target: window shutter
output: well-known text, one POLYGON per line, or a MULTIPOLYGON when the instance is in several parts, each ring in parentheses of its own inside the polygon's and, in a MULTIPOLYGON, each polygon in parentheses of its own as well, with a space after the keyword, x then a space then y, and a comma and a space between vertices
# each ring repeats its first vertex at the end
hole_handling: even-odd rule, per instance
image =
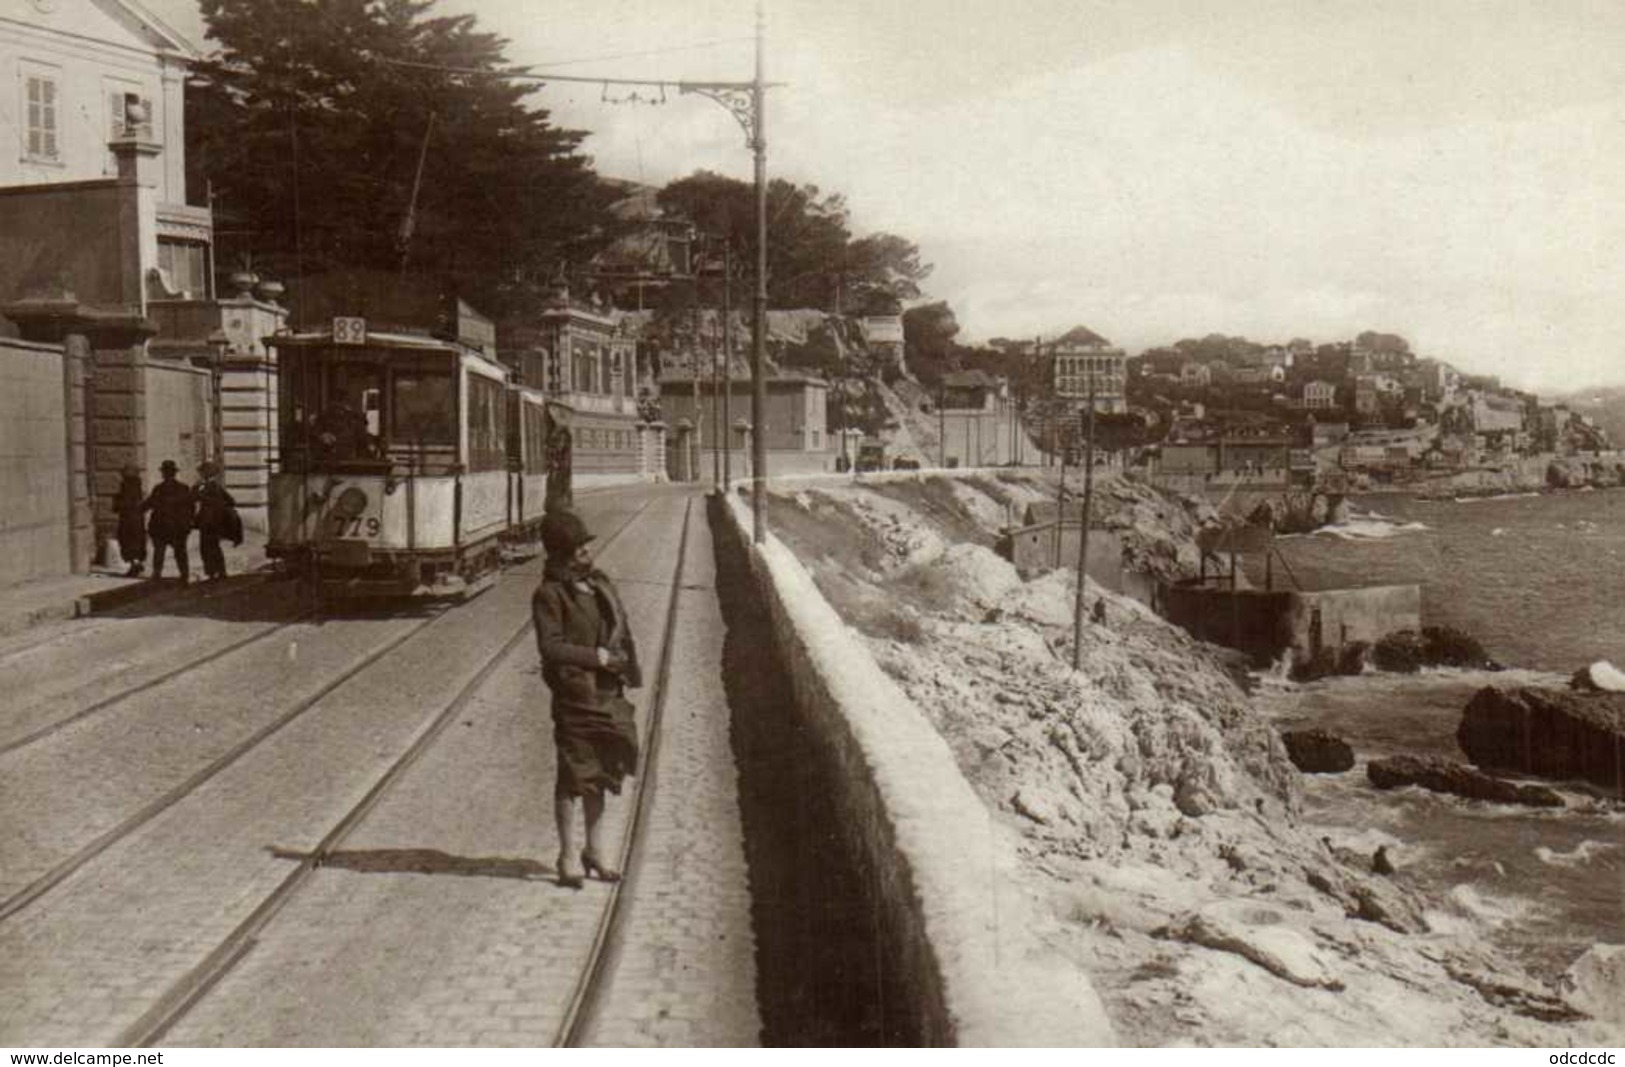
POLYGON ((49 158, 55 159, 58 154, 56 112, 56 83, 49 79, 42 79, 42 103, 44 154, 49 158))

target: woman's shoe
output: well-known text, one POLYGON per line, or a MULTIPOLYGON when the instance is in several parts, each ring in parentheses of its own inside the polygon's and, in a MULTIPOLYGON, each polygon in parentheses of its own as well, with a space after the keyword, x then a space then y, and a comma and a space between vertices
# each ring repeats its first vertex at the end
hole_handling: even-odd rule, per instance
POLYGON ((556 863, 556 880, 559 887, 571 889, 581 889, 584 884, 584 875, 578 871, 572 871, 567 868, 566 857, 560 854, 556 863))
POLYGON ((622 876, 620 872, 604 867, 593 854, 584 850, 581 855, 581 862, 586 875, 593 877, 600 881, 612 883, 620 881, 622 876))

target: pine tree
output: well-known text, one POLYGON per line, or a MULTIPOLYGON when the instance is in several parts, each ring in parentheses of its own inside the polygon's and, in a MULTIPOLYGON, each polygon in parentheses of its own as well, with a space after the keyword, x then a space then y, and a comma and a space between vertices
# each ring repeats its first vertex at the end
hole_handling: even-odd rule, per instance
POLYGON ((430 278, 500 320, 532 306, 561 262, 585 260, 607 235, 609 191, 579 150, 586 133, 554 127, 545 110, 526 106, 536 83, 496 76, 507 69, 504 39, 480 30, 471 15, 435 16, 433 0, 202 0, 203 13, 217 53, 198 66, 189 99, 188 160, 216 197, 219 261, 227 269, 249 256, 258 270, 285 278, 347 270, 388 271, 430 278), (422 183, 415 182, 421 152, 422 183))

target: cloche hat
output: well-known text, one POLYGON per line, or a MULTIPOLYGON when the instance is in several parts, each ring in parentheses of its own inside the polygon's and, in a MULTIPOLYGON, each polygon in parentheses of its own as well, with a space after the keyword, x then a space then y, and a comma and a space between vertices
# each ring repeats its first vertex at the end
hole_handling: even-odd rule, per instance
POLYGON ((543 519, 541 526, 542 541, 547 555, 562 557, 571 555, 580 547, 596 539, 582 520, 572 512, 560 510, 548 513, 543 519))

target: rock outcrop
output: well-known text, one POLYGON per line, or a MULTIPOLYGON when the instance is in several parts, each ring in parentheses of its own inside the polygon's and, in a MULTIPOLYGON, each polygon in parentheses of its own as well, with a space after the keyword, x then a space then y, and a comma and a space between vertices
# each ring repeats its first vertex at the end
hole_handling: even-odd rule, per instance
POLYGON ((1570 688, 1586 692, 1625 692, 1625 673, 1616 668, 1608 661, 1598 661, 1580 670, 1570 679, 1570 688))
POLYGON ((1563 800, 1551 790, 1540 786, 1520 786, 1459 763, 1436 757, 1418 757, 1402 755, 1373 761, 1367 765, 1368 780, 1380 790, 1415 785, 1437 792, 1449 793, 1472 799, 1540 807, 1563 807, 1563 800))
POLYGON ((1583 780, 1625 794, 1625 693, 1593 693, 1526 687, 1507 691, 1488 686, 1477 693, 1466 706, 1456 737, 1462 750, 1473 763, 1482 768, 1513 771, 1551 778, 1583 780))
POLYGON ((1304 731, 1286 731, 1280 734, 1289 758, 1298 769, 1306 773, 1339 773, 1352 769, 1355 763, 1354 751, 1345 741, 1325 731, 1316 729, 1304 731))
POLYGON ((1378 640, 1371 650, 1372 663, 1380 670, 1412 674, 1424 666, 1438 666, 1482 668, 1490 664, 1487 652, 1477 640, 1464 632, 1447 627, 1428 626, 1419 631, 1403 630, 1388 634, 1378 640))

